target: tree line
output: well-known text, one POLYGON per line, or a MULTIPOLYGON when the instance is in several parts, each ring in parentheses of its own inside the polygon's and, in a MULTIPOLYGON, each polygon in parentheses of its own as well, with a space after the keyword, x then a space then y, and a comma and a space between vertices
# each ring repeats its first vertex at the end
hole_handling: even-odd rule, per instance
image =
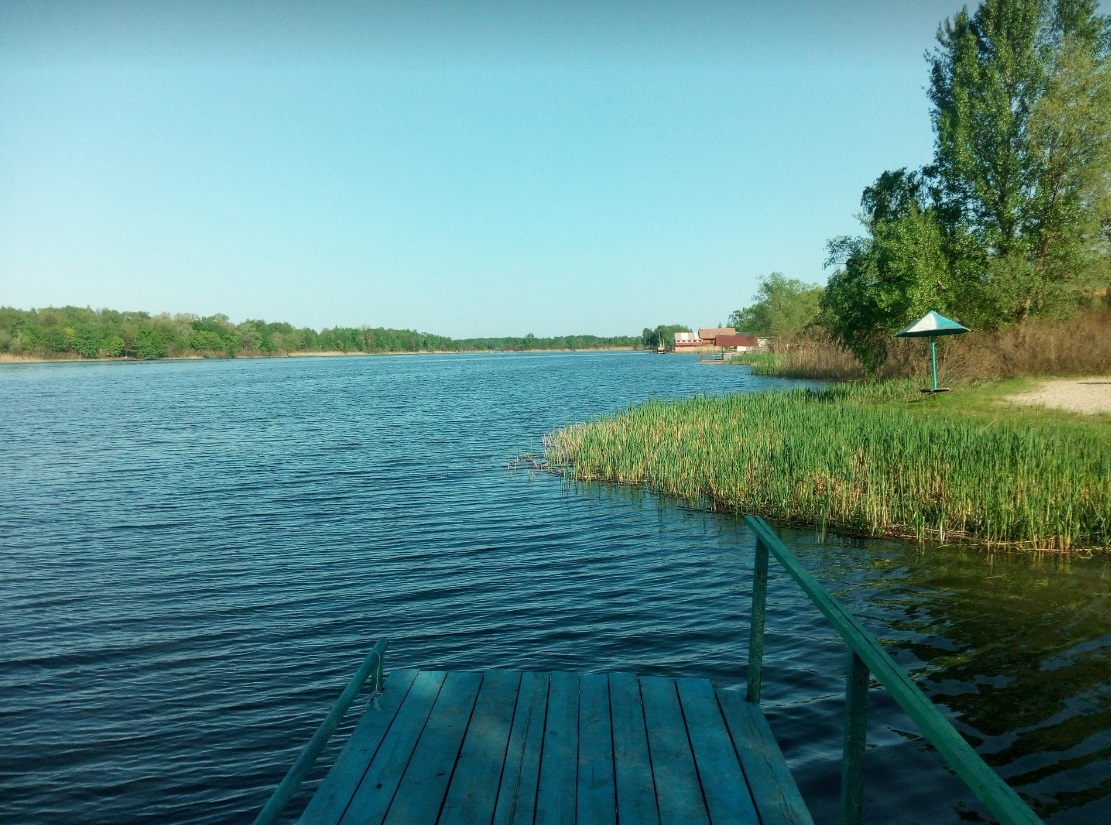
POLYGON ((159 314, 73 307, 24 310, 0 306, 0 353, 16 356, 153 359, 196 356, 211 357, 263 356, 303 352, 373 353, 439 351, 519 351, 553 349, 567 350, 638 346, 640 337, 579 335, 539 338, 535 336, 458 339, 411 330, 363 327, 334 327, 317 331, 310 328, 294 328, 290 323, 247 320, 237 324, 220 314, 204 317, 188 314, 159 314))
POLYGON ((935 48, 927 55, 929 104, 934 138, 934 158, 924 168, 887 170, 862 191, 861 235, 830 239, 826 266, 834 271, 824 288, 795 281, 776 273, 764 279, 752 306, 733 314, 731 322, 745 331, 784 335, 809 324, 818 324, 871 371, 884 363, 892 333, 933 308, 976 329, 990 329, 1038 316, 1063 318, 1109 294, 1111 283, 1111 19, 1098 14, 1095 0, 985 0, 972 14, 965 8, 940 24, 935 48))
POLYGON ((639 343, 645 348, 654 350, 661 346, 669 350, 674 349, 674 332, 692 332, 690 327, 678 324, 660 325, 653 329, 644 327, 639 343))

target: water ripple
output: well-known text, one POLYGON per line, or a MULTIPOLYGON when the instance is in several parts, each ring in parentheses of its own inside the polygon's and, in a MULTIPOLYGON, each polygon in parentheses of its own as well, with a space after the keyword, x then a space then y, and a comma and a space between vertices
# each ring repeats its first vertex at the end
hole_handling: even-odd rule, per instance
MULTIPOLYGON (((643 493, 567 485, 550 475, 506 472, 506 461, 554 427, 652 397, 755 390, 775 385, 742 369, 698 367, 691 359, 623 354, 548 354, 0 367, 0 704, 0 822, 250 822, 376 638, 390 636, 389 667, 615 670, 707 676, 723 687, 743 682, 751 538, 736 520, 659 501, 643 493)), ((1006 586, 984 587, 986 558, 960 551, 827 539, 786 531, 800 556, 858 612, 996 765, 1052 822, 1094 822, 1111 773, 1110 566, 1096 559, 1049 571, 1017 557, 989 561, 1006 586)), ((769 715, 819 821, 835 817, 845 649, 791 582, 773 573, 769 601, 765 691, 769 715)), ((873 695, 867 812, 871 821, 952 821, 980 810, 889 699, 873 695)))

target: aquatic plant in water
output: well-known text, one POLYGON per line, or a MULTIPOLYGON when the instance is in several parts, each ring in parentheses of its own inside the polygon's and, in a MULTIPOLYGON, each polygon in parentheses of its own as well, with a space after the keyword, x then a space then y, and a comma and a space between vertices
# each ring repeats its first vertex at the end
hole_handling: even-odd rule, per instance
POLYGON ((649 486, 660 494, 708 504, 718 510, 758 513, 770 519, 858 534, 1061 550, 1111 547, 1111 430, 1100 426, 977 419, 939 408, 926 417, 895 402, 906 392, 900 384, 838 386, 822 391, 799 390, 650 402, 554 432, 546 439, 547 461, 572 478, 649 486))

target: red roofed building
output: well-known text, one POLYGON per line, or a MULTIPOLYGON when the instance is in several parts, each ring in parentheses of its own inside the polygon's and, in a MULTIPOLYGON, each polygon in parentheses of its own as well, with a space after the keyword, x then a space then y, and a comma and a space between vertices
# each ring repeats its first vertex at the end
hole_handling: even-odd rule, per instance
POLYGON ((742 352, 760 349, 760 342, 757 336, 750 335, 722 334, 715 337, 715 345, 724 348, 734 349, 736 351, 742 352))
POLYGON ((718 336, 727 335, 735 335, 736 329, 728 326, 723 328, 700 328, 698 332, 698 336, 704 344, 713 345, 717 345, 716 340, 718 336))

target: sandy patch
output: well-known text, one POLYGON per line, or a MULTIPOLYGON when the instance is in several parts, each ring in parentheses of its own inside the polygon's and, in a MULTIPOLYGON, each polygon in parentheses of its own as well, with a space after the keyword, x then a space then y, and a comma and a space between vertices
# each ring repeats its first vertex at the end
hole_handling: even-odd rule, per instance
POLYGON ((1038 405, 1072 410, 1087 414, 1111 413, 1111 376, 1097 376, 1088 378, 1051 380, 1037 390, 1008 397, 1008 401, 1015 403, 1038 405))

